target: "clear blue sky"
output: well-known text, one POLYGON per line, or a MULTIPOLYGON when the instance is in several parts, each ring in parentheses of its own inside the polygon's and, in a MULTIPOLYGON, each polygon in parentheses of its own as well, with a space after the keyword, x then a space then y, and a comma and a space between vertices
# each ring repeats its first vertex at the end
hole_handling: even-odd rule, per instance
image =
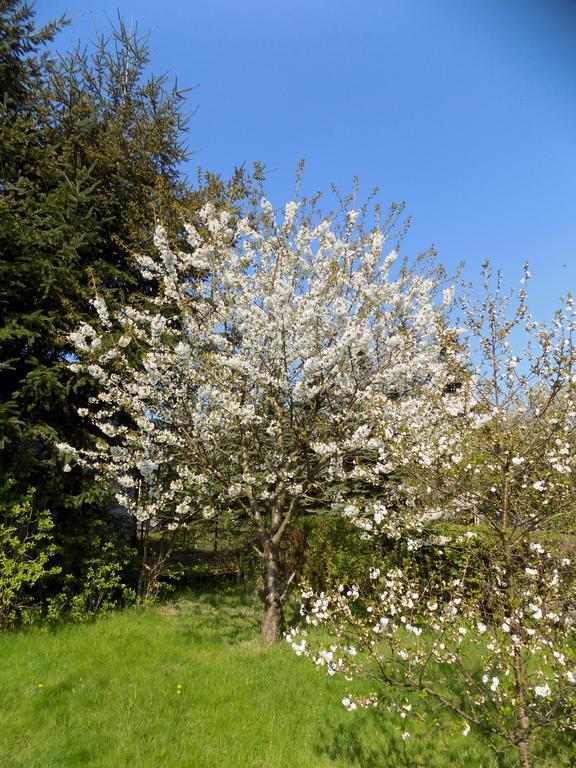
POLYGON ((135 19, 141 31, 151 30, 152 70, 176 74, 180 85, 199 86, 190 94, 190 106, 199 106, 190 126, 190 146, 196 150, 188 169, 192 174, 197 164, 227 177, 238 164, 260 160, 272 170, 267 190, 274 205, 281 205, 291 194, 298 158, 307 159, 305 191, 326 190, 332 181, 348 192, 353 175, 359 176, 363 193, 379 185, 381 201, 405 200, 414 222, 406 247, 416 252, 434 243, 448 268, 464 259, 467 276, 477 277, 479 264, 487 257, 517 286, 523 261, 529 260, 533 277, 530 291, 534 313, 542 319, 549 315, 559 296, 576 286, 576 2, 570 0, 163 0, 37 0, 36 9, 41 22, 66 10, 74 23, 58 39, 58 48, 105 28, 118 9, 127 20, 135 19))

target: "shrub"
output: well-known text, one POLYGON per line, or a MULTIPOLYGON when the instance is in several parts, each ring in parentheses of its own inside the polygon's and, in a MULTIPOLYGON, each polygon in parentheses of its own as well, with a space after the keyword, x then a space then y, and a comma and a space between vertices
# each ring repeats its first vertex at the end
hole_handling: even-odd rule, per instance
POLYGON ((57 548, 54 542, 53 533, 54 526, 49 510, 35 509, 34 502, 35 489, 30 489, 19 498, 12 481, 6 481, 0 488, 0 628, 4 629, 26 620, 30 620, 34 614, 35 596, 38 592, 41 583, 61 570, 53 561, 57 548))
POLYGON ((343 517, 312 515, 298 521, 290 533, 287 544, 283 552, 283 568, 290 574, 295 573, 296 577, 316 590, 320 590, 341 584, 361 584, 366 580, 370 567, 391 555, 391 547, 384 541, 364 540, 355 526, 343 517))
POLYGON ((51 621, 65 619, 76 622, 84 622, 94 616, 136 601, 136 592, 130 585, 136 582, 137 567, 135 550, 128 543, 112 519, 92 519, 86 521, 86 525, 72 535, 64 538, 62 561, 63 578, 59 580, 58 591, 46 600, 46 616, 51 621))

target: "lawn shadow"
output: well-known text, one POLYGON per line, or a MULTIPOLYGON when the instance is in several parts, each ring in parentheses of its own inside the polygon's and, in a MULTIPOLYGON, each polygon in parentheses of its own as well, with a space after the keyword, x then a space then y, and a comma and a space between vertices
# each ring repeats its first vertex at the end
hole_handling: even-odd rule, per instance
MULTIPOLYGON (((314 749, 319 756, 356 768, 415 768, 422 766, 437 768, 446 766, 466 768, 512 768, 518 764, 518 756, 515 748, 506 746, 505 741, 492 737, 475 727, 468 737, 462 733, 463 720, 438 707, 430 721, 413 717, 418 708, 415 696, 412 700, 415 705, 411 721, 405 720, 406 728, 410 735, 405 743, 402 738, 401 730, 384 708, 369 709, 352 713, 350 719, 342 721, 337 715, 326 721, 314 749)), ((553 737, 532 744, 534 765, 543 768, 576 768, 575 752, 576 738, 573 733, 555 731, 553 737)), ((455 700, 465 702, 461 686, 448 671, 443 679, 446 689, 450 688, 455 700)), ((432 715, 431 702, 427 700, 428 715, 432 715)), ((381 703, 385 704, 385 696, 381 703)))
POLYGON ((198 642, 207 641, 213 643, 216 637, 218 643, 231 644, 252 640, 259 635, 260 617, 257 604, 252 594, 235 588, 220 587, 211 590, 195 591, 189 590, 173 604, 173 609, 179 616, 179 631, 189 642, 198 642))
POLYGON ((410 768, 418 764, 408 760, 400 735, 396 736, 383 726, 381 717, 373 711, 362 712, 362 725, 355 716, 348 724, 338 720, 328 721, 319 735, 319 743, 314 746, 316 754, 334 761, 343 762, 357 768, 410 768))

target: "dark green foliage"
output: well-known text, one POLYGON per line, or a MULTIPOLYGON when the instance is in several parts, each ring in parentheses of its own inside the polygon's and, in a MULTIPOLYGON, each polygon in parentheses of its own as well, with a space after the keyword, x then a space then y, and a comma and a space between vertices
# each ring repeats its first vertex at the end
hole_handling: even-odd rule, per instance
POLYGON ((289 576, 293 571, 299 579, 318 591, 342 584, 365 584, 371 566, 381 565, 385 557, 390 555, 391 549, 386 543, 373 538, 363 539, 356 528, 346 518, 330 516, 308 516, 296 521, 287 537, 283 552, 283 566, 289 576))
POLYGON ((17 0, 0 0, 0 91, 5 105, 12 109, 25 109, 30 99, 30 89, 40 81, 42 64, 37 57, 37 53, 47 43, 53 40, 55 34, 66 22, 64 17, 51 22, 41 29, 35 29, 34 18, 31 4, 17 0))
MULTIPOLYGON (((194 524, 178 528, 170 532, 165 531, 149 538, 146 552, 150 567, 150 576, 154 571, 154 565, 164 559, 158 586, 162 592, 197 584, 217 584, 244 583, 252 588, 258 584, 261 574, 261 559, 255 550, 256 539, 253 532, 247 524, 244 529, 241 520, 233 521, 215 518, 211 521, 198 521, 194 524)), ((149 579, 144 579, 144 587, 149 579)))
POLYGON ((187 191, 178 176, 178 165, 187 157, 182 141, 181 93, 168 88, 164 79, 142 77, 148 61, 146 42, 120 24, 108 41, 101 37, 90 51, 80 48, 57 58, 33 59, 37 45, 51 38, 58 24, 37 35, 31 32, 33 16, 28 7, 13 1, 2 16, 2 38, 15 38, 14 17, 21 18, 21 45, 10 42, 13 59, 31 51, 28 65, 5 67, 11 83, 19 72, 24 81, 14 90, 20 100, 5 98, 2 109, 2 167, 0 207, 0 356, 1 444, 7 449, 1 457, 4 468, 24 467, 33 473, 58 472, 52 445, 58 439, 76 437, 82 430, 72 406, 85 396, 86 383, 70 375, 65 363, 69 350, 65 337, 89 311, 96 284, 120 295, 140 290, 133 268, 131 253, 149 246, 156 217, 175 220, 174 206, 185 201, 187 191))
POLYGON ((128 545, 118 530, 113 519, 106 520, 104 514, 102 519, 88 519, 87 525, 62 540, 63 578, 59 581, 57 593, 48 599, 45 612, 50 621, 66 619, 81 623, 98 614, 104 613, 116 607, 133 603, 137 594, 126 582, 135 582, 138 566, 136 550, 128 545))
MULTIPOLYGON (((61 20, 35 31, 33 9, 19 0, 1 0, 0 5, 0 251, 0 474, 12 477, 14 504, 26 504, 28 487, 36 488, 36 504, 51 511, 62 576, 51 580, 54 595, 63 589, 68 600, 83 591, 82 579, 98 583, 103 568, 111 566, 115 556, 107 546, 115 526, 103 521, 109 504, 108 492, 79 471, 65 473, 56 446, 61 441, 84 445, 93 438, 75 411, 91 393, 91 382, 69 371, 67 334, 92 313, 90 302, 97 288, 119 296, 143 292, 133 269, 131 253, 150 247, 155 219, 160 218, 176 230, 180 210, 201 197, 190 193, 180 176, 179 165, 186 157, 182 94, 161 78, 143 76, 148 63, 147 40, 126 29, 121 20, 108 39, 100 37, 93 46, 54 57, 40 52, 65 22, 61 20), (97 568, 93 562, 97 552, 104 558, 97 568), (91 548, 79 543, 92 539, 91 548)), ((108 571, 105 580, 120 586, 119 576, 108 571)), ((97 607, 101 598, 87 599, 86 608, 97 607)))
POLYGON ((83 622, 95 614, 134 601, 136 594, 127 584, 137 581, 139 562, 136 549, 127 542, 121 518, 105 509, 92 509, 90 515, 69 517, 67 528, 58 528, 50 511, 39 507, 34 489, 23 493, 12 479, 0 486, 0 629, 35 620, 45 613, 51 621, 65 618, 83 622))
POLYGON ((17 0, 0 0, 0 250, 0 450, 10 443, 14 443, 23 424, 23 415, 14 395, 14 388, 8 380, 15 381, 18 353, 29 341, 33 326, 38 324, 39 319, 32 303, 28 302, 26 309, 29 317, 29 325, 16 320, 10 310, 12 290, 25 293, 26 277, 18 274, 15 251, 19 241, 18 231, 23 225, 15 219, 12 211, 26 182, 25 173, 30 167, 30 157, 35 136, 34 102, 42 80, 43 61, 38 52, 50 41, 64 21, 56 22, 36 31, 30 6, 17 0))

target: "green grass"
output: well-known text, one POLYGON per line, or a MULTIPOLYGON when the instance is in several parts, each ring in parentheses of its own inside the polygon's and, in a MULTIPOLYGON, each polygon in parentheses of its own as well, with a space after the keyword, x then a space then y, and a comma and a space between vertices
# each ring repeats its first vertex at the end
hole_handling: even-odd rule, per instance
POLYGON ((363 768, 406 766, 492 768, 497 764, 475 734, 465 737, 456 732, 428 732, 413 719, 408 726, 413 736, 405 745, 401 738, 401 720, 382 710, 347 712, 339 703, 349 685, 345 680, 318 674, 309 662, 294 655, 284 642, 269 652, 260 647, 258 639, 259 606, 252 597, 237 591, 223 589, 209 593, 191 593, 173 603, 146 610, 132 610, 114 614, 86 626, 66 626, 52 631, 38 629, 0 636, 0 767, 5 768, 124 768, 303 768, 357 766, 363 768))

